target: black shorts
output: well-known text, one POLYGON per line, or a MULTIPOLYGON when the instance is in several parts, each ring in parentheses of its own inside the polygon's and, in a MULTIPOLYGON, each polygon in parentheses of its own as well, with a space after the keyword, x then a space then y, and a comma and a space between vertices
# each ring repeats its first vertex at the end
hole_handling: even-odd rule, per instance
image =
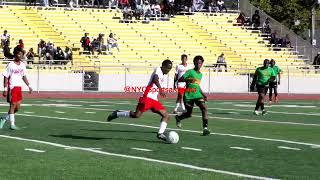
POLYGON ((276 82, 270 82, 269 85, 270 88, 276 88, 278 83, 276 82))
POLYGON ((264 93, 265 94, 267 92, 268 88, 268 86, 258 85, 256 85, 257 91, 259 93, 264 93))
POLYGON ((199 99, 185 100, 184 101, 184 102, 186 106, 190 106, 193 107, 195 103, 198 107, 199 106, 202 104, 205 104, 205 102, 203 98, 201 98, 199 99))

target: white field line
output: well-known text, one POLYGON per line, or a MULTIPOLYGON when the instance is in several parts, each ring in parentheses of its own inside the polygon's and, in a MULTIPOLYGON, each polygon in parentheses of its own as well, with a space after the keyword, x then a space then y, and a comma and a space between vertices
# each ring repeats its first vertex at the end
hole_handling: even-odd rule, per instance
MULTIPOLYGON (((58 119, 68 121, 87 122, 91 123, 108 124, 112 124, 130 126, 141 127, 154 129, 158 129, 158 127, 154 126, 145 125, 139 124, 128 123, 112 122, 98 121, 81 119, 71 118, 58 117, 44 116, 39 115, 21 114, 16 114, 19 116, 35 117, 51 119, 58 119)), ((303 142, 294 141, 277 139, 267 138, 256 137, 252 136, 240 135, 235 134, 217 133, 213 133, 213 132, 210 134, 215 135, 226 136, 243 138, 250 139, 261 140, 266 141, 281 142, 291 144, 296 144, 308 146, 320 146, 320 144, 307 143, 303 142)), ((198 131, 192 130, 182 129, 168 128, 166 129, 171 130, 183 132, 198 133, 198 134, 202 133, 202 131, 198 131)))
MULTIPOLYGON (((260 120, 246 119, 234 118, 226 117, 212 116, 207 117, 210 119, 217 119, 237 121, 255 122, 261 123, 278 124, 293 125, 310 126, 315 126, 320 127, 320 124, 303 123, 296 122, 280 121, 276 121, 260 120)), ((195 115, 191 115, 194 117, 201 117, 203 116, 195 115)))
POLYGON ((24 111, 24 113, 29 114, 34 114, 34 112, 26 111, 24 111))
MULTIPOLYGON (((320 124, 304 123, 295 122, 281 121, 272 121, 262 120, 244 119, 234 118, 228 117, 210 116, 208 117, 211 119, 217 119, 215 118, 226 120, 240 121, 255 122, 265 123, 276 124, 294 125, 311 126, 319 126, 320 128, 320 124)), ((114 111, 114 109, 109 109, 95 108, 91 108, 73 107, 62 107, 65 108, 78 109, 89 110, 106 111, 114 111)), ((232 109, 214 108, 207 108, 210 109, 227 110, 244 111, 250 111, 248 110, 240 110, 232 109)), ((43 106, 35 104, 33 105, 38 106, 43 107, 43 106)), ((201 116, 195 115, 192 116, 196 117, 200 117, 201 116)), ((175 114, 168 114, 171 115, 177 115, 175 114)), ((270 112, 269 110, 268 112, 270 112)))
POLYGON ((26 148, 26 149, 23 150, 29 151, 42 153, 46 151, 34 149, 30 149, 26 148))
POLYGON ((252 151, 253 150, 249 148, 237 147, 230 147, 231 149, 235 149, 248 151, 252 151))
POLYGON ((149 152, 153 150, 141 148, 136 148, 135 147, 131 148, 131 149, 135 150, 149 152))
POLYGON ((183 149, 195 151, 202 151, 202 149, 195 148, 187 147, 180 147, 183 149))
POLYGON ((302 149, 298 148, 295 148, 283 146, 278 146, 278 148, 283 149, 291 150, 295 150, 298 151, 302 149))
POLYGON ((109 105, 103 104, 105 105, 101 104, 93 104, 95 105, 90 105, 88 106, 95 107, 104 107, 111 106, 113 105, 109 105))
POLYGON ((84 112, 87 114, 96 114, 96 112, 84 112))
MULTIPOLYGON (((320 116, 320 113, 309 112, 301 113, 288 112, 276 111, 268 111, 268 113, 286 114, 287 115, 301 115, 316 116, 320 116)), ((238 109, 222 108, 210 108, 210 107, 207 109, 218 110, 234 111, 252 112, 254 111, 252 110, 242 109, 238 109)))
POLYGON ((2 135, 0 135, 0 137, 25 141, 32 142, 49 145, 57 147, 66 148, 71 147, 75 149, 89 152, 111 156, 126 158, 131 159, 142 160, 152 162, 177 166, 191 169, 196 170, 211 172, 212 172, 229 175, 240 177, 256 179, 270 180, 274 179, 273 178, 250 175, 239 173, 214 169, 201 167, 188 164, 173 162, 155 159, 130 155, 111 153, 99 150, 96 150, 88 148, 77 147, 69 146, 61 144, 48 142, 44 141, 29 139, 17 137, 2 135))
POLYGON ((66 113, 65 112, 59 111, 55 111, 55 113, 62 114, 66 113))

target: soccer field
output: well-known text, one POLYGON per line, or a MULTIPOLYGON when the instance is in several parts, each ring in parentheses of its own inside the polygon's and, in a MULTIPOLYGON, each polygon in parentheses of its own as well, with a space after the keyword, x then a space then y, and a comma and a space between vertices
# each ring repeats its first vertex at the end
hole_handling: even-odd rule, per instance
MULTIPOLYGON (((172 114, 168 127, 179 133, 180 139, 179 144, 166 144, 160 141, 156 137, 160 119, 159 115, 148 112, 139 119, 117 119, 109 123, 105 121, 108 114, 115 109, 124 110, 135 109, 136 99, 123 100, 109 99, 71 99, 26 99, 20 111, 16 116, 16 123, 22 129, 18 131, 9 131, 8 124, 0 131, 0 165, 1 179, 140 179, 258 179, 270 178, 279 179, 320 179, 320 101, 282 101, 277 105, 270 107, 266 106, 270 113, 265 116, 253 116, 254 101, 218 101, 212 100, 207 103, 210 117, 209 124, 212 134, 208 136, 201 136, 201 114, 198 108, 194 108, 194 117, 183 121, 183 128, 178 130, 175 126, 175 120, 172 114)), ((170 113, 175 105, 174 100, 161 99, 170 113)), ((3 114, 7 111, 7 104, 2 103, 0 109, 3 114)))

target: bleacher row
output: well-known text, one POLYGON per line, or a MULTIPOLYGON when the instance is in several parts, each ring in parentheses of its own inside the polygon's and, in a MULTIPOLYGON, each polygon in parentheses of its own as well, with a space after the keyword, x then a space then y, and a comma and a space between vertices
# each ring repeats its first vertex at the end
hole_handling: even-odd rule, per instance
MULTIPOLYGON (((239 74, 248 72, 243 68, 249 68, 253 69, 260 65, 265 58, 274 58, 279 66, 296 66, 305 65, 304 63, 295 52, 289 49, 283 48, 279 51, 274 51, 268 47, 269 43, 259 32, 235 25, 238 13, 219 13, 215 14, 199 13, 192 15, 180 15, 170 19, 170 21, 151 21, 148 23, 144 23, 137 21, 130 23, 120 23, 119 19, 122 15, 121 11, 115 10, 88 9, 68 10, 61 8, 54 8, 11 6, 3 6, 0 11, 0 31, 7 30, 11 36, 12 48, 19 39, 24 39, 26 51, 30 48, 37 49, 37 45, 40 39, 54 43, 57 46, 63 47, 68 46, 73 48, 73 66, 70 62, 62 68, 46 68, 47 71, 66 71, 70 72, 85 71, 99 71, 99 73, 109 73, 113 74, 124 73, 123 66, 140 67, 147 67, 149 68, 131 71, 131 73, 138 73, 142 74, 149 73, 153 67, 159 66, 162 60, 169 58, 176 64, 180 62, 180 55, 185 54, 189 55, 189 64, 195 55, 202 55, 205 59, 205 65, 211 65, 215 63, 218 57, 222 52, 224 53, 230 70, 222 73, 229 75, 239 74), (89 33, 89 37, 96 37, 101 33, 107 35, 112 32, 117 35, 120 52, 113 51, 112 55, 91 55, 80 53, 83 50, 79 41, 85 32, 89 33), (102 68, 111 66, 113 68, 102 68)), ((0 68, 4 69, 4 63, 0 68)))

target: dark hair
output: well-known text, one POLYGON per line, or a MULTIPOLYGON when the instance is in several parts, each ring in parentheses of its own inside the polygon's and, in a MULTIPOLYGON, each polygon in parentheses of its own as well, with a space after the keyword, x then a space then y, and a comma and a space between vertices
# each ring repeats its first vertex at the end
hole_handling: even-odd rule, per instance
POLYGON ((168 59, 164 60, 162 63, 162 67, 166 67, 170 65, 172 66, 172 61, 168 59))
POLYGON ((193 64, 194 63, 198 60, 201 60, 203 64, 204 60, 204 58, 202 56, 198 55, 199 56, 195 56, 193 60, 193 64))
POLYGON ((14 56, 18 56, 16 55, 20 52, 24 52, 21 50, 22 49, 16 48, 14 52, 14 56))
POLYGON ((189 57, 185 54, 182 54, 181 57, 181 59, 189 57))

